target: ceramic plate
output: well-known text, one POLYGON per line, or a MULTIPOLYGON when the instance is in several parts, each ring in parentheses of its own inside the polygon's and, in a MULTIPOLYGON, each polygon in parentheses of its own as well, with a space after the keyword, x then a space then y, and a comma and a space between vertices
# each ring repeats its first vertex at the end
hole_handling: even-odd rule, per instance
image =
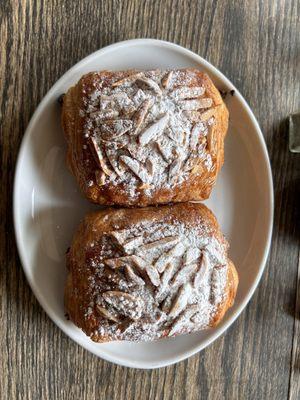
POLYGON ((271 171, 266 146, 258 124, 248 105, 237 90, 226 77, 205 60, 190 51, 171 43, 149 39, 140 39, 118 43, 99 50, 81 61, 72 68, 55 84, 42 101, 33 116, 25 134, 19 154, 14 185, 14 218, 17 243, 24 270, 29 283, 40 303, 49 316, 69 337, 94 354, 105 359, 122 365, 139 368, 152 368, 165 366, 187 358, 210 344, 230 326, 245 307, 258 284, 264 268, 270 244, 273 210, 273 193, 271 171), (104 69, 118 70, 131 69, 173 68, 195 67, 208 73, 218 88, 224 90, 235 90, 235 94, 227 96, 226 101, 230 114, 230 126, 225 145, 225 163, 207 205, 213 210, 230 244, 230 257, 236 265, 240 279, 240 283, 235 303, 217 328, 194 334, 147 343, 116 342, 104 344, 93 343, 84 333, 65 318, 63 302, 64 283, 66 275, 65 254, 77 225, 86 212, 98 208, 88 203, 80 194, 74 179, 65 166, 66 145, 60 123, 60 108, 56 99, 87 72, 104 69))

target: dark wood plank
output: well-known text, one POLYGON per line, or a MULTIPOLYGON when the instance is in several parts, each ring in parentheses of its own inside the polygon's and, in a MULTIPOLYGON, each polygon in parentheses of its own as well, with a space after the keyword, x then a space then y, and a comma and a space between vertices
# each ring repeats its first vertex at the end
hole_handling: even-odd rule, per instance
POLYGON ((163 1, 116 0, 112 1, 72 1, 11 0, 0 3, 0 48, 0 111, 0 176, 2 188, 0 207, 0 318, 2 325, 0 340, 0 399, 141 399, 279 399, 299 399, 299 289, 296 297, 297 268, 299 253, 299 222, 300 155, 288 153, 286 125, 282 122, 288 114, 299 109, 300 87, 299 51, 300 5, 298 0, 196 1, 167 0, 163 1), (152 371, 133 370, 113 365, 98 359, 72 342, 54 326, 37 303, 25 280, 14 242, 11 195, 15 161, 21 140, 32 113, 42 98, 57 79, 77 61, 97 49, 114 42, 137 37, 154 37, 178 43, 191 49, 206 58, 223 71, 242 92, 258 118, 265 136, 270 154, 273 170, 276 206, 272 249, 266 271, 259 288, 246 310, 226 334, 203 352, 174 366, 152 371))

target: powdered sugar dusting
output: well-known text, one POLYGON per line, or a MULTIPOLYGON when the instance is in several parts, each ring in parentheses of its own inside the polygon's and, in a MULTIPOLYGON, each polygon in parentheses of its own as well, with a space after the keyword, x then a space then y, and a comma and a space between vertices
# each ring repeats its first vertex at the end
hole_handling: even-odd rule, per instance
POLYGON ((92 300, 85 311, 86 320, 92 317, 92 309, 99 319, 97 327, 91 336, 96 338, 109 336, 113 340, 147 341, 156 339, 167 335, 171 336, 183 333, 197 331, 208 326, 224 298, 224 290, 226 285, 228 265, 226 244, 215 237, 208 226, 204 224, 200 227, 190 226, 184 222, 175 221, 171 223, 145 220, 126 229, 116 229, 105 233, 93 243, 90 253, 87 253, 85 264, 90 268, 89 285, 89 295, 92 300))
POLYGON ((99 168, 104 171, 101 180, 95 178, 95 183, 100 186, 111 185, 115 186, 121 184, 129 198, 135 199, 142 189, 149 196, 158 189, 170 189, 183 182, 192 174, 200 174, 203 168, 209 170, 213 167, 206 138, 214 123, 214 117, 215 109, 211 98, 207 97, 203 86, 189 86, 194 79, 193 71, 182 70, 164 71, 155 70, 134 72, 130 75, 120 79, 114 77, 109 85, 95 85, 95 90, 83 97, 84 109, 80 110, 80 114, 84 119, 84 145, 92 143, 92 154, 96 161, 99 168), (202 165, 202 168, 190 168, 190 164, 197 165, 202 165))

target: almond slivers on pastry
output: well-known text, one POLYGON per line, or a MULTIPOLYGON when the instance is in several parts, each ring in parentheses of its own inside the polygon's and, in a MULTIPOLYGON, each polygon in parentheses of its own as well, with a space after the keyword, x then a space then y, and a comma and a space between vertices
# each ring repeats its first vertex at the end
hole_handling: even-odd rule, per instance
POLYGON ((195 200, 202 200, 208 198, 223 162, 224 140, 228 123, 228 112, 219 93, 208 76, 195 69, 179 69, 175 70, 124 71, 118 72, 104 71, 91 73, 82 77, 78 83, 67 92, 63 99, 62 120, 63 127, 68 143, 68 165, 75 176, 82 191, 89 200, 95 203, 110 205, 134 205, 138 206, 195 200))
POLYGON ((186 203, 156 208, 104 210, 87 215, 79 227, 67 256, 67 264, 69 272, 65 292, 65 306, 70 319, 94 341, 101 342, 118 340, 139 341, 149 341, 199 331, 209 327, 216 326, 233 302, 235 297, 238 279, 234 264, 228 259, 227 252, 228 244, 221 233, 214 216, 204 205, 198 204, 186 203))

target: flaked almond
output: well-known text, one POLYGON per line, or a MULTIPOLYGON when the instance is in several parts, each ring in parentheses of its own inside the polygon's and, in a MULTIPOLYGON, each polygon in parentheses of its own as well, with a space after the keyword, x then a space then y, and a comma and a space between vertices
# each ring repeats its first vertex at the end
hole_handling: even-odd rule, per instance
POLYGON ((103 171, 97 170, 95 172, 95 179, 98 186, 102 186, 105 185, 106 181, 106 176, 107 176, 103 171))
POLYGON ((143 183, 149 183, 151 180, 149 175, 147 171, 142 164, 138 161, 128 156, 120 156, 120 160, 140 179, 143 183))
POLYGON ((170 263, 168 263, 161 277, 161 281, 160 286, 159 286, 157 291, 156 296, 157 301, 161 302, 164 298, 163 296, 166 294, 169 283, 173 275, 175 267, 174 268, 174 264, 170 263))
POLYGON ((165 89, 170 89, 172 85, 170 84, 172 83, 173 71, 169 71, 162 79, 161 84, 165 89))
POLYGON ((215 107, 214 107, 200 114, 200 120, 203 121, 207 121, 211 118, 214 117, 217 111, 218 107, 221 107, 219 106, 215 107))
POLYGON ((117 154, 114 150, 106 148, 106 155, 109 162, 116 174, 120 177, 124 176, 123 175, 126 171, 122 164, 118 162, 117 155, 117 154))
POLYGON ((185 251, 185 246, 180 242, 177 244, 170 250, 166 253, 162 254, 157 260, 154 265, 154 266, 161 274, 165 269, 168 263, 174 263, 174 259, 175 257, 179 257, 183 255, 185 251))
POLYGON ((195 275, 194 278, 193 282, 193 286, 196 288, 202 283, 206 276, 209 270, 209 267, 210 265, 208 257, 205 251, 203 251, 201 261, 199 267, 198 265, 198 270, 195 275))
POLYGON ((146 273, 151 282, 154 286, 159 286, 160 282, 160 278, 158 272, 154 266, 153 265, 142 258, 138 256, 132 256, 134 265, 136 266, 141 273, 146 273))
POLYGON ((133 120, 135 125, 135 129, 134 134, 136 134, 139 132, 140 128, 144 121, 148 111, 151 106, 151 102, 149 99, 145 99, 134 115, 133 120))
POLYGON ((136 237, 126 240, 123 244, 123 248, 126 253, 131 254, 135 249, 143 244, 143 237, 141 236, 137 237, 136 237))
POLYGON ((165 135, 160 138, 160 139, 157 143, 157 145, 158 149, 164 160, 168 163, 170 163, 173 158, 173 152, 174 144, 173 140, 171 140, 165 135))
POLYGON ((171 317, 175 317, 181 313, 185 308, 188 302, 189 297, 191 293, 192 289, 191 284, 187 283, 181 287, 178 292, 178 294, 173 303, 169 312, 169 316, 171 317))
POLYGON ((198 268, 198 265, 196 264, 188 264, 179 270, 174 276, 172 280, 172 283, 173 287, 177 287, 186 282, 190 280, 193 274, 195 274, 198 268))
POLYGON ((131 232, 125 229, 124 230, 112 231, 108 234, 111 236, 121 245, 126 241, 128 236, 129 236, 130 233, 131 232))
POLYGON ((176 159, 170 164, 168 173, 168 177, 169 181, 171 181, 175 178, 179 176, 178 175, 182 166, 183 162, 180 158, 178 159, 176 159))
POLYGON ((112 87, 127 86, 133 84, 139 78, 143 76, 144 76, 142 72, 138 72, 136 73, 135 73, 115 82, 111 85, 112 87))
POLYGON ((191 325, 191 319, 192 319, 194 315, 198 313, 198 306, 196 305, 192 305, 187 307, 171 326, 171 330, 169 332, 168 336, 174 336, 172 335, 178 334, 186 327, 191 325))
POLYGON ((144 280, 134 272, 134 270, 128 265, 126 265, 125 268, 125 272, 127 279, 133 283, 134 284, 138 286, 144 286, 145 284, 144 280))
POLYGON ((104 156, 99 145, 98 145, 97 141, 94 137, 90 137, 88 142, 90 146, 91 150, 96 162, 106 175, 110 176, 112 173, 111 169, 108 166, 104 158, 104 156))
POLYGON ((190 143, 190 147, 192 151, 196 150, 199 140, 200 135, 203 134, 204 134, 205 130, 206 129, 204 124, 200 122, 200 123, 195 124, 191 132, 190 143))
POLYGON ((190 264, 197 260, 200 256, 200 251, 198 248, 194 247, 195 248, 189 248, 186 252, 183 259, 183 263, 186 265, 190 264))
POLYGON ((105 308, 100 306, 101 305, 96 305, 96 309, 99 315, 105 318, 117 323, 120 322, 120 319, 117 314, 113 313, 109 311, 105 308))
POLYGON ((100 111, 101 110, 94 111, 89 114, 90 117, 97 121, 103 121, 101 120, 111 119, 117 117, 119 114, 117 110, 113 110, 109 109, 110 110, 106 110, 100 111))
POLYGON ((126 119, 117 119, 115 120, 104 121, 106 122, 101 125, 101 137, 105 140, 113 140, 120 137, 132 129, 133 125, 133 121, 126 119))
POLYGON ((113 269, 117 269, 126 266, 127 264, 131 265, 134 264, 134 257, 136 256, 123 256, 125 257, 120 257, 108 259, 104 260, 104 264, 108 266, 113 269))
POLYGON ((141 77, 137 80, 145 84, 151 89, 158 95, 161 96, 162 94, 161 88, 159 86, 155 81, 149 78, 145 77, 141 77))
POLYGON ((161 239, 157 240, 153 242, 148 243, 140 247, 139 250, 140 251, 144 253, 145 252, 155 250, 162 250, 166 248, 176 244, 180 239, 180 237, 178 236, 171 236, 161 239))
POLYGON ((143 132, 140 134, 139 138, 139 142, 141 145, 145 145, 154 140, 158 138, 163 132, 168 122, 169 117, 168 113, 162 116, 159 120, 155 122, 151 125, 143 132))

